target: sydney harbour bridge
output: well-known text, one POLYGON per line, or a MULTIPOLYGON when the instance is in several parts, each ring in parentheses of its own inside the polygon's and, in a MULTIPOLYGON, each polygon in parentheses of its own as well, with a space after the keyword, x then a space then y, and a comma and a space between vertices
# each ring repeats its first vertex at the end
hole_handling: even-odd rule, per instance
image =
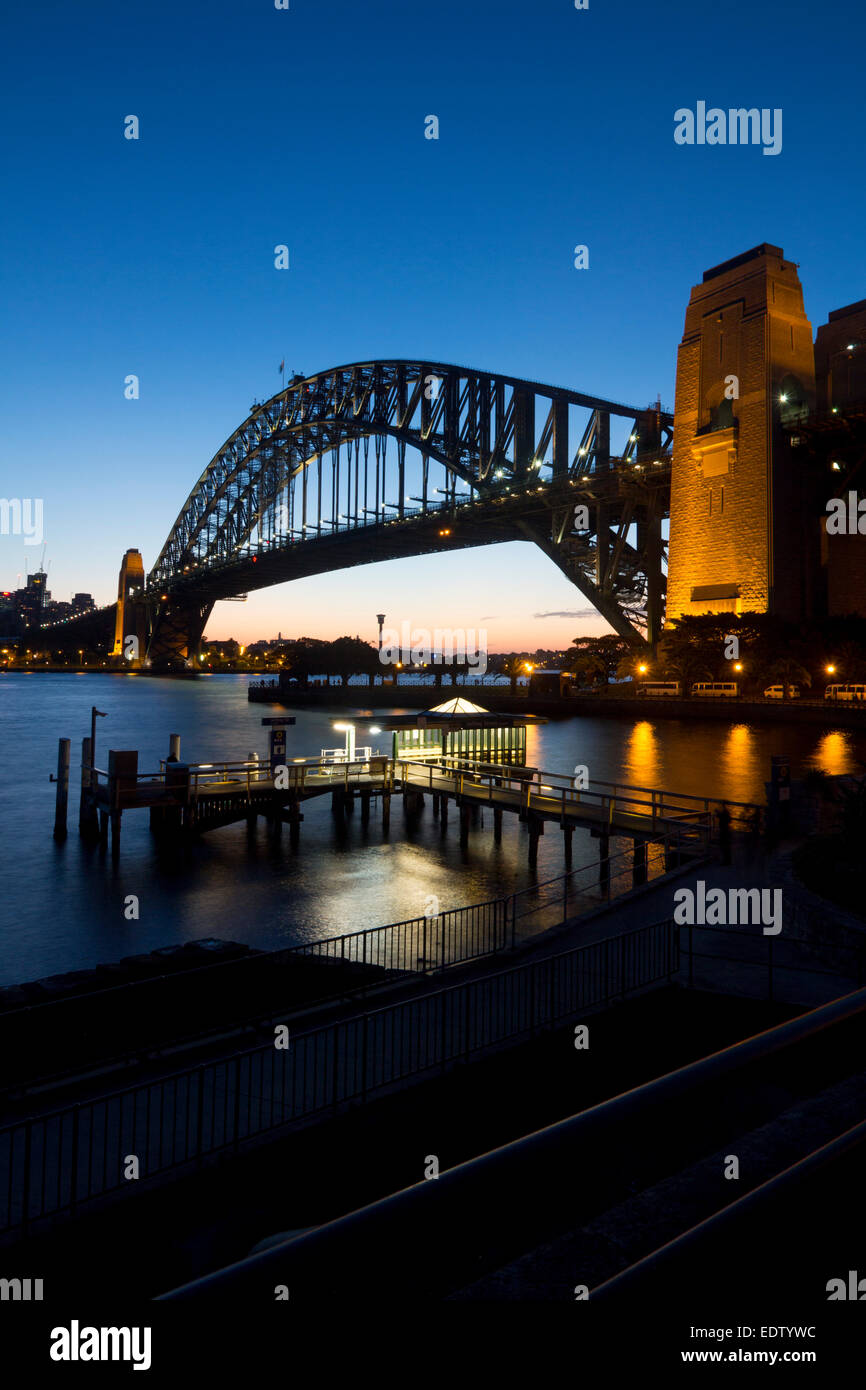
POLYGON ((439 362, 392 360, 350 364, 305 377, 297 375, 272 399, 255 405, 201 474, 181 508, 158 557, 146 577, 134 550, 126 553, 116 606, 61 626, 64 645, 101 623, 114 639, 114 657, 133 654, 152 667, 192 664, 214 602, 306 576, 392 559, 516 541, 535 544, 545 553, 616 632, 638 645, 657 640, 664 620, 665 550, 662 522, 669 513, 673 419, 659 404, 642 410, 572 390, 439 362))

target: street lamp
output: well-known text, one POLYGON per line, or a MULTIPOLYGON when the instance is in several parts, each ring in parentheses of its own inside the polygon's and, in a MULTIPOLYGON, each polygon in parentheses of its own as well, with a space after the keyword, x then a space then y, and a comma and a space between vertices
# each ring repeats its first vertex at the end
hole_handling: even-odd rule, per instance
POLYGON ((339 722, 334 724, 335 730, 345 733, 345 753, 347 762, 353 762, 355 755, 355 724, 339 722))
POLYGON ((831 663, 826 666, 825 670, 828 675, 834 675, 836 672, 836 665, 831 663))
POLYGON ((94 790, 96 789, 97 780, 96 773, 96 764, 95 745, 96 723, 97 717, 107 717, 107 712, 100 711, 94 706, 92 706, 91 713, 91 734, 90 747, 91 769, 91 784, 94 790))

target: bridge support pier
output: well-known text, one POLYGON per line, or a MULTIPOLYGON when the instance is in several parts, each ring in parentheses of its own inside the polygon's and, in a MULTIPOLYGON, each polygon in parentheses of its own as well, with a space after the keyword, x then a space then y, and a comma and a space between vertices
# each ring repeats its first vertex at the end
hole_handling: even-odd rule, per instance
POLYGON ((633 868, 632 875, 634 888, 647 883, 648 871, 648 847, 646 841, 635 839, 633 847, 633 868))
POLYGON ((469 830, 472 808, 466 804, 460 806, 460 848, 467 848, 469 841, 469 830))
POLYGON ((382 825, 383 833, 388 833, 390 825, 390 806, 391 796, 390 792, 383 792, 382 797, 382 825))
POLYGON ((499 844, 502 839, 502 827, 503 813, 501 808, 494 808, 494 843, 499 844))
POLYGON ((108 811, 99 810, 98 815, 99 839, 100 846, 104 848, 108 843, 109 820, 108 811))
POLYGON ((571 870, 573 861, 573 841, 574 827, 566 824, 563 829, 564 865, 566 870, 571 870))
POLYGON ((444 836, 447 831, 449 804, 449 800, 447 794, 442 794, 440 798, 440 834, 444 836))
POLYGON ((439 818, 440 800, 440 794, 435 792, 432 795, 432 815, 434 820, 439 818))
POLYGON ((361 790, 360 794, 361 810, 361 822, 363 826, 369 824, 370 814, 371 794, 369 790, 361 790))

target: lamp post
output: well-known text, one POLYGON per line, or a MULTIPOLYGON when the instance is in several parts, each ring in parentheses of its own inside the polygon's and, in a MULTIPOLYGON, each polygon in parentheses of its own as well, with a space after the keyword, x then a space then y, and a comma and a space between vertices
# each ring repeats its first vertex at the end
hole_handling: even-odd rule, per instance
POLYGON ((354 761, 355 755, 355 725, 351 723, 334 723, 334 729, 345 733, 345 753, 346 761, 350 762, 354 761))
POLYGON ((92 706, 91 713, 91 732, 90 749, 91 771, 91 784, 95 791, 97 781, 96 772, 95 737, 97 717, 107 717, 107 712, 100 711, 94 706, 92 706))
POLYGON ((383 627, 386 614, 377 614, 378 630, 378 648, 380 652, 383 644, 383 627))

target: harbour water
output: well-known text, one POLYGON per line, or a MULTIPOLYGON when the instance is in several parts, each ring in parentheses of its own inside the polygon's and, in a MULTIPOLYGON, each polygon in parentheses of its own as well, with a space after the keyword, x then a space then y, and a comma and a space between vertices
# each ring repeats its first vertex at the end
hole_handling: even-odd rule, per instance
MULTIPOLYGON (((275 841, 262 821, 251 835, 245 824, 230 826, 174 849, 157 848, 142 811, 125 815, 119 863, 77 834, 77 795, 81 738, 89 733, 91 704, 107 713, 97 724, 97 765, 106 766, 108 748, 138 748, 140 772, 155 771, 168 752, 169 733, 180 734, 184 761, 238 760, 267 747, 261 718, 281 709, 247 703, 248 676, 205 676, 193 681, 118 676, 13 673, 0 677, 0 806, 2 889, 0 920, 0 985, 42 977, 205 936, 223 937, 268 949, 418 916, 432 894, 444 909, 509 893, 563 872, 561 837, 552 825, 540 842, 537 871, 529 870, 525 829, 514 816, 505 816, 501 845, 495 846, 487 813, 462 852, 454 819, 443 839, 428 802, 417 825, 407 833, 399 800, 392 807, 390 835, 384 836, 375 807, 365 828, 356 812, 344 830, 334 823, 328 796, 305 803, 299 846, 293 850, 286 832, 275 841), (52 837, 57 739, 72 739, 69 837, 60 845, 52 837), (130 894, 139 898, 139 919, 127 920, 123 905, 130 894)), ((866 757, 866 737, 848 730, 687 720, 574 717, 528 729, 527 762, 549 772, 570 773, 578 763, 587 766, 590 778, 741 801, 761 800, 772 753, 788 754, 794 775, 812 766, 836 773, 855 771, 866 757)), ((343 740, 333 727, 341 710, 292 710, 298 722, 288 730, 288 757, 314 756, 343 740)), ((574 836, 574 867, 596 861, 599 847, 586 830, 574 836)), ((347 691, 346 711, 362 709, 363 690, 347 691)), ((431 704, 449 695, 431 691, 431 704)))

